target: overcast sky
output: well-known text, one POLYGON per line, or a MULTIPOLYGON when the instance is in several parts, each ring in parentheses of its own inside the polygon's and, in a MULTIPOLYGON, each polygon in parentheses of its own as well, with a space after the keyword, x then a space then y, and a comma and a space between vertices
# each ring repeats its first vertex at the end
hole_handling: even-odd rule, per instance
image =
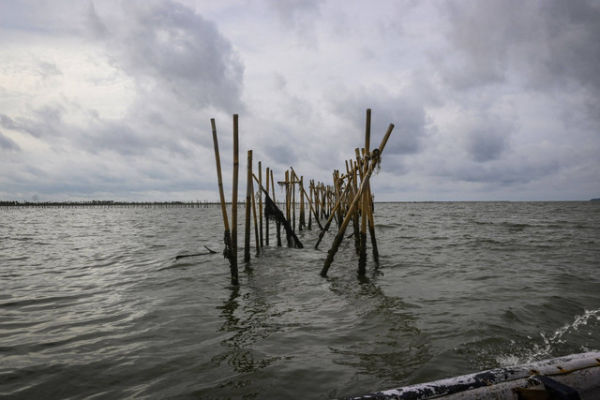
POLYGON ((245 177, 246 150, 254 149, 254 158, 273 168, 278 178, 289 165, 305 177, 330 182, 333 169, 344 169, 344 162, 363 143, 365 108, 372 107, 372 143, 377 146, 389 122, 396 125, 383 156, 382 170, 372 178, 376 200, 584 200, 600 196, 600 0, 323 1, 305 0, 76 1, 68 0, 0 1, 0 200, 118 199, 123 200, 218 200, 210 118, 216 117, 228 200, 230 196, 232 161, 232 113, 240 114, 240 176, 245 177))

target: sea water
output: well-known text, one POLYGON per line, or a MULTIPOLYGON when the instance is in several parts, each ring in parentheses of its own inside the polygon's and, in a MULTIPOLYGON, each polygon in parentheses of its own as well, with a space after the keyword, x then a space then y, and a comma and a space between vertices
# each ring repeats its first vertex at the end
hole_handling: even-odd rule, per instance
MULTIPOLYGON (((368 257, 366 280, 357 278, 358 259, 352 238, 344 241, 326 278, 318 276, 334 234, 328 233, 317 251, 313 247, 319 233, 316 229, 298 232, 305 249, 277 248, 272 225, 270 243, 257 258, 253 246, 251 263, 245 267, 240 249, 240 287, 230 286, 228 261, 221 255, 223 230, 219 208, 0 208, 0 398, 82 398, 321 399, 356 395, 498 367, 600 349, 600 204, 588 202, 459 202, 455 203, 377 203, 374 211, 380 256, 379 267, 368 257), (176 255, 206 252, 205 246, 219 253, 175 260, 176 255)), ((240 225, 238 243, 243 244, 243 230, 240 225)))

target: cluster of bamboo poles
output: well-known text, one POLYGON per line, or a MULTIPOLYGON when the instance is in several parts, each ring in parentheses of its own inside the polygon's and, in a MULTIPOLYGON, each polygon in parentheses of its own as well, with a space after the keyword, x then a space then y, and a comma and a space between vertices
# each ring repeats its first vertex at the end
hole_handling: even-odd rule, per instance
MULTIPOLYGON (((282 245, 281 232, 282 225, 286 233, 287 246, 299 248, 304 247, 296 235, 296 230, 312 229, 313 222, 319 227, 320 231, 318 240, 314 247, 318 247, 334 220, 338 229, 321 272, 321 276, 326 276, 343 239, 348 226, 352 221, 355 249, 359 257, 358 276, 365 276, 366 266, 367 228, 371 241, 374 261, 378 264, 379 258, 374 227, 373 210, 373 196, 370 189, 369 181, 371 176, 381 159, 381 155, 394 126, 390 124, 379 147, 370 151, 370 139, 371 109, 366 110, 365 147, 355 149, 355 158, 346 160, 345 174, 336 169, 333 173, 333 183, 329 185, 311 180, 306 188, 303 176, 297 174, 293 167, 285 171, 284 180, 275 182, 273 170, 267 167, 263 178, 262 161, 258 162, 257 175, 253 170, 253 150, 247 151, 247 178, 245 207, 244 262, 248 264, 251 258, 251 226, 254 227, 256 257, 259 256, 265 246, 269 246, 270 238, 269 221, 274 220, 277 247, 282 245), (284 199, 280 204, 285 211, 278 210, 276 198, 275 183, 282 187, 285 194, 284 199), (325 225, 320 224, 322 220, 326 220, 325 225)), ((231 207, 231 224, 228 217, 223 185, 215 120, 211 118, 211 122, 220 199, 224 228, 225 257, 230 260, 231 282, 234 286, 239 284, 237 259, 237 210, 239 162, 238 116, 236 113, 233 117, 233 183, 231 207)))

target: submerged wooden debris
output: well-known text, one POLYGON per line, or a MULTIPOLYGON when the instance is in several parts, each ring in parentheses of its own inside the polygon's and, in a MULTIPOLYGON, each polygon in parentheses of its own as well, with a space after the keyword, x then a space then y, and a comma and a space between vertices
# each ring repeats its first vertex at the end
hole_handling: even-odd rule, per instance
MULTIPOLYGON (((251 226, 254 226, 256 256, 260 256, 263 248, 270 245, 270 222, 275 222, 276 246, 282 246, 281 230, 283 226, 288 247, 299 248, 304 247, 295 232, 306 229, 311 230, 314 224, 318 225, 320 232, 314 248, 317 249, 334 220, 338 228, 320 273, 326 277, 349 225, 352 224, 354 247, 358 257, 358 276, 364 276, 366 272, 367 252, 367 231, 370 237, 375 266, 380 262, 374 226, 373 212, 374 208, 373 197, 370 187, 370 179, 375 169, 380 166, 382 154, 394 127, 391 123, 377 148, 370 150, 371 122, 371 109, 366 109, 365 147, 355 149, 354 157, 345 161, 345 174, 339 170, 333 171, 331 184, 309 180, 306 188, 303 176, 297 174, 292 166, 284 172, 284 180, 275 182, 273 169, 268 167, 265 171, 265 181, 263 186, 263 171, 262 162, 258 161, 258 176, 254 173, 252 149, 247 151, 247 167, 244 236, 244 263, 249 264, 251 260, 251 226), (275 194, 275 183, 281 187, 286 197, 281 203, 282 209, 278 208, 275 194)), ((233 179, 231 207, 231 225, 228 218, 227 207, 223 187, 215 119, 211 119, 212 130, 221 208, 224 227, 225 257, 229 259, 232 285, 238 285, 237 250, 237 209, 239 156, 238 135, 238 114, 233 116, 233 179)))

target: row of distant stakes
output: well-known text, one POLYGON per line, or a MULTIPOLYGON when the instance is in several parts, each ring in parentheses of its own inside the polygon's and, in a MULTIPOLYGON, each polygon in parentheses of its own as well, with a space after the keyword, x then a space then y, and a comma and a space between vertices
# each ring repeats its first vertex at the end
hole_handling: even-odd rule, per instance
MULTIPOLYGON (((296 192, 298 187, 299 203, 298 229, 312 228, 313 217, 320 230, 319 238, 315 245, 315 250, 335 219, 338 229, 320 274, 325 277, 342 242, 348 225, 352 222, 353 226, 355 249, 359 257, 358 276, 364 276, 366 271, 367 226, 369 231, 375 263, 379 263, 379 257, 373 219, 373 197, 370 189, 369 180, 376 167, 380 164, 382 152, 395 125, 390 124, 378 148, 370 150, 371 109, 366 109, 365 141, 364 148, 355 148, 355 158, 346 160, 345 174, 336 169, 333 173, 333 184, 329 185, 311 180, 305 189, 303 176, 298 176, 292 167, 285 172, 285 181, 276 182, 283 187, 285 194, 285 214, 276 206, 274 172, 267 167, 264 181, 260 160, 258 164, 258 177, 253 173, 252 150, 248 150, 247 173, 247 186, 245 208, 245 235, 244 262, 250 262, 251 213, 255 234, 257 256, 265 245, 269 246, 269 220, 275 220, 277 245, 281 247, 281 226, 285 231, 288 247, 303 248, 302 244, 296 235, 296 192), (255 196, 254 183, 258 184, 258 190, 255 196), (305 208, 308 213, 308 224, 306 223, 305 208), (326 220, 325 224, 321 225, 321 220, 326 220), (265 227, 263 236, 263 218, 265 227), (257 202, 259 211, 257 217, 257 202)), ((233 117, 233 182, 231 208, 231 222, 228 217, 223 185, 215 119, 211 119, 220 201, 224 226, 225 257, 230 261, 231 281, 232 285, 238 285, 237 240, 237 208, 239 163, 238 116, 236 113, 233 117)))

